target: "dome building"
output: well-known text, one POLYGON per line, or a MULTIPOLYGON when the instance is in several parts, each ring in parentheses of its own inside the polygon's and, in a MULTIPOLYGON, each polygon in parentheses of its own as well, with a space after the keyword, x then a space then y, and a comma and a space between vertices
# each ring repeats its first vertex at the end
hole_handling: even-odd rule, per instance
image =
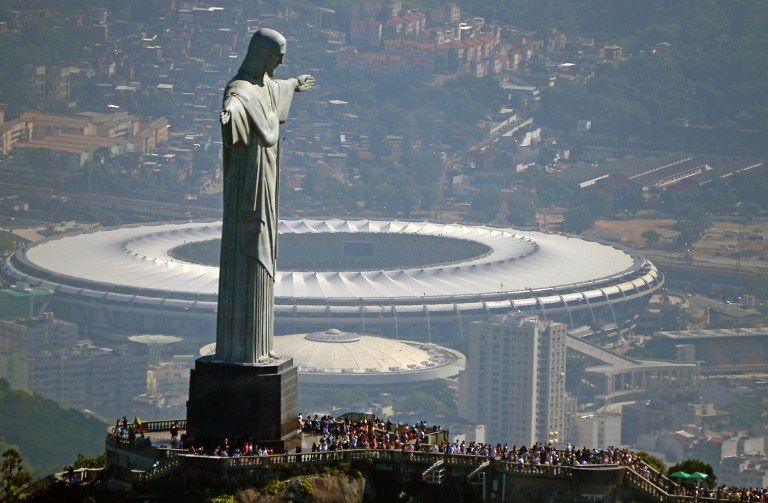
MULTIPOLYGON (((465 355, 452 349, 434 344, 427 344, 409 341, 397 341, 386 338, 340 331, 336 328, 324 331, 305 334, 294 334, 275 337, 275 347, 278 354, 293 357, 301 385, 320 386, 367 386, 385 389, 392 385, 399 385, 455 377, 466 368, 465 355)), ((200 356, 215 355, 215 342, 200 349, 200 356)))
MULTIPOLYGON (((420 390, 429 393, 443 380, 456 378, 466 367, 466 360, 463 354, 452 349, 434 344, 403 341, 330 329, 324 331, 275 337, 275 348, 278 354, 292 357, 298 370, 300 408, 307 411, 335 407, 345 410, 355 410, 361 406, 366 407, 395 391, 399 397, 420 390)), ((202 347, 200 356, 215 355, 215 342, 202 347)))

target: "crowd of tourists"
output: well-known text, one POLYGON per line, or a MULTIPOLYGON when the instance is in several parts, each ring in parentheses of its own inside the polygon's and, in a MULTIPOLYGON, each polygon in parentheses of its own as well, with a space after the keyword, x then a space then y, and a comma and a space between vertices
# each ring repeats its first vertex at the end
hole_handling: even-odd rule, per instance
POLYGON ((427 427, 427 421, 420 421, 413 425, 393 423, 389 420, 385 421, 376 417, 363 416, 354 421, 349 415, 336 420, 329 415, 306 417, 299 415, 298 424, 299 429, 306 435, 319 437, 318 441, 313 442, 311 452, 321 452, 348 449, 376 449, 421 451, 429 434, 442 431, 440 426, 427 427))
POLYGON ((748 488, 724 485, 711 489, 704 486, 700 487, 692 484, 687 485, 681 485, 676 488, 676 491, 672 491, 674 494, 692 496, 698 499, 709 498, 719 501, 758 502, 768 502, 768 488, 749 487, 748 488))
POLYGON ((145 447, 150 447, 152 444, 150 437, 145 435, 144 425, 138 416, 134 417, 133 421, 129 423, 128 419, 124 416, 122 420, 117 419, 113 431, 114 434, 121 438, 127 439, 130 444, 145 447))
MULTIPOLYGON (((439 426, 429 426, 425 420, 412 425, 385 420, 369 415, 348 415, 338 418, 327 415, 304 416, 299 414, 297 428, 307 437, 313 437, 311 452, 318 453, 352 449, 391 450, 406 452, 427 452, 451 455, 478 456, 511 463, 523 469, 552 466, 568 467, 598 465, 614 465, 625 466, 669 493, 725 501, 768 502, 768 488, 742 488, 723 485, 713 489, 691 484, 679 484, 663 476, 653 469, 633 450, 609 446, 604 449, 577 448, 568 443, 563 449, 556 449, 552 444, 536 443, 530 446, 459 441, 449 442, 439 426)), ((264 456, 289 453, 286 448, 278 452, 269 446, 246 441, 236 446, 226 438, 216 448, 207 450, 201 446, 187 445, 176 423, 171 423, 171 447, 187 450, 188 454, 225 457, 264 456)), ((150 445, 141 421, 137 416, 131 424, 125 417, 115 423, 114 433, 140 445, 150 445)), ((299 442, 294 452, 301 455, 302 447, 299 442)))

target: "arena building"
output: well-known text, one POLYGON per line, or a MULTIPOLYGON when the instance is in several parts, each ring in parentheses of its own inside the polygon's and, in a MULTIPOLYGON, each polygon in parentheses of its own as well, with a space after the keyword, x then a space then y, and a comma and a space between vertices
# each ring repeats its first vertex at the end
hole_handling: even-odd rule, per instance
MULTIPOLYGON (((281 334, 320 331, 330 328, 428 341, 465 336, 469 322, 494 314, 517 313, 537 315, 576 327, 588 325, 596 329, 625 329, 633 324, 641 308, 663 284, 663 276, 653 264, 631 250, 557 234, 455 224, 334 219, 281 221, 276 296, 276 331, 281 334)), ((171 333, 193 336, 191 340, 210 341, 215 333, 220 222, 192 222, 131 226, 53 237, 19 250, 0 266, 0 275, 7 283, 20 282, 53 291, 53 307, 62 318, 109 331, 171 333)))
MULTIPOLYGON (((275 337, 275 349, 278 354, 291 356, 298 370, 300 384, 320 387, 359 386, 389 389, 390 386, 456 377, 466 366, 466 359, 462 353, 436 344, 426 344, 409 341, 396 341, 386 338, 340 331, 336 328, 307 334, 294 334, 275 337)), ((200 356, 214 355, 216 343, 210 343, 200 350, 200 356)))

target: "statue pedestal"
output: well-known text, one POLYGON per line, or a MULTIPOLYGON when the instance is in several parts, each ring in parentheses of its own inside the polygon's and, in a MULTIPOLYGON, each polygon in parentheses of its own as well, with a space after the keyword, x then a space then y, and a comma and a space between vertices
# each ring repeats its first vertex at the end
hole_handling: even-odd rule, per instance
POLYGON ((224 438, 228 439, 232 448, 241 446, 243 442, 250 440, 256 445, 282 449, 285 440, 296 434, 298 410, 298 374, 291 358, 278 360, 265 364, 244 365, 215 362, 212 356, 205 356, 196 360, 195 368, 191 371, 189 399, 187 403, 187 431, 188 443, 213 448, 224 445, 224 438))

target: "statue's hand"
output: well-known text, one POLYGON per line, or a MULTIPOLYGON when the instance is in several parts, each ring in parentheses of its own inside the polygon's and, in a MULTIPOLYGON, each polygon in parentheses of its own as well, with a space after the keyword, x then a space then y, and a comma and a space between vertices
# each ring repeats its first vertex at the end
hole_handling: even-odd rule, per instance
POLYGON ((315 81, 314 77, 310 75, 301 75, 297 77, 297 82, 296 91, 300 92, 309 90, 314 87, 315 81))
POLYGON ((223 109, 220 113, 220 120, 221 124, 227 124, 230 120, 231 116, 231 112, 227 109, 223 109))

